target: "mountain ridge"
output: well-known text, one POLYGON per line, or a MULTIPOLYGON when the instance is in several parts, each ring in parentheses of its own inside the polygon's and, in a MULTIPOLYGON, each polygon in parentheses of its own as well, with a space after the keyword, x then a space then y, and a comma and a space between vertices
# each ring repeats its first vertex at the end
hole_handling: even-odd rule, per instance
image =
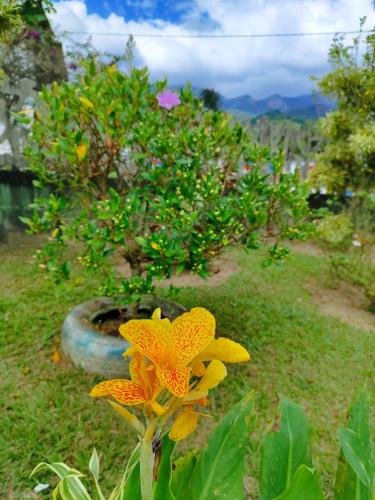
MULTIPOLYGON (((249 118, 256 118, 278 112, 288 118, 300 120, 314 120, 324 116, 335 108, 335 102, 318 93, 314 93, 302 94, 298 96, 287 97, 280 94, 273 94, 266 98, 256 100, 249 94, 228 98, 219 93, 219 106, 221 110, 233 113, 239 112, 249 116, 249 118)), ((193 93, 199 98, 203 88, 193 87, 193 93)))

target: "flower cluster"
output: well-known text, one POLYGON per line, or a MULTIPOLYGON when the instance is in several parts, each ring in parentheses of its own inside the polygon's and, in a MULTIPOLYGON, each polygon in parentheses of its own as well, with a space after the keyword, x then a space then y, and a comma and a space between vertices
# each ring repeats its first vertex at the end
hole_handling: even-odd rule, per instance
POLYGON ((208 392, 219 384, 228 375, 224 362, 234 363, 248 361, 250 357, 246 349, 237 343, 225 338, 215 338, 215 319, 211 313, 203 308, 193 308, 190 312, 184 313, 172 322, 161 318, 161 309, 156 309, 150 320, 132 320, 120 326, 120 333, 132 345, 123 355, 130 358, 129 369, 131 379, 120 379, 101 382, 92 389, 91 397, 112 397, 115 401, 109 401, 112 405, 137 431, 140 436, 147 432, 139 419, 122 405, 138 407, 142 409, 148 428, 162 430, 173 417, 169 435, 171 439, 177 441, 186 437, 196 429, 200 413, 199 408, 208 405, 208 392))

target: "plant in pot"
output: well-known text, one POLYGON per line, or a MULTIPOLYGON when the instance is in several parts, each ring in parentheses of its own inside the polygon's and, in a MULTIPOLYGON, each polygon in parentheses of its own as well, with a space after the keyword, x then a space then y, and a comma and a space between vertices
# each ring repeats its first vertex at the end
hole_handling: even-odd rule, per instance
MULTIPOLYGON (((253 247, 261 237, 262 227, 272 228, 277 243, 271 248, 271 258, 280 258, 285 252, 278 245, 278 239, 304 234, 303 218, 307 212, 305 188, 296 176, 282 173, 283 156, 252 144, 245 130, 223 113, 203 111, 203 103, 195 98, 189 85, 177 93, 166 89, 167 81, 150 82, 147 69, 133 69, 128 75, 121 72, 116 65, 107 65, 93 57, 83 61, 73 80, 42 89, 31 127, 31 133, 25 153, 38 187, 49 187, 50 195, 34 200, 32 217, 25 219, 31 231, 49 233, 50 237, 39 257, 57 281, 69 277, 73 262, 98 275, 100 294, 113 298, 98 299, 75 310, 65 323, 63 346, 84 369, 113 375, 124 368, 120 353, 126 348, 122 340, 96 334, 92 327, 92 319, 117 308, 124 313, 119 322, 134 317, 149 317, 155 308, 161 307, 162 315, 173 319, 185 309, 153 296, 156 281, 187 270, 207 277, 211 259, 227 246, 237 244, 253 247), (115 263, 119 257, 129 264, 129 276, 119 273, 115 263), (263 172, 264 164, 274 164, 274 174, 270 177, 263 172), (98 357, 107 356, 108 366, 100 369, 98 357), (80 325, 80 341, 72 331, 80 325), (94 348, 94 335, 102 341, 94 348), (242 175, 244 164, 253 166, 242 175), (105 354, 105 342, 111 342, 105 354), (115 367, 115 357, 121 365, 115 367), (73 342, 75 354, 70 350, 73 342)), ((21 116, 20 120, 26 123, 31 119, 21 116)))

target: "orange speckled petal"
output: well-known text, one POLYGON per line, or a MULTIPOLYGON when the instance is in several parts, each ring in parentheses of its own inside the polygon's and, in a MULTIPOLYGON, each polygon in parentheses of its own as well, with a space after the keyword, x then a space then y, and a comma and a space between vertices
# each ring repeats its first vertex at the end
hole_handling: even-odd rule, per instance
POLYGON ((101 383, 94 387, 90 393, 91 397, 111 396, 118 401, 126 405, 134 405, 143 403, 145 399, 142 387, 132 381, 124 379, 115 379, 117 380, 106 381, 101 383))
POLYGON ((122 336, 138 350, 142 354, 151 360, 157 365, 164 364, 169 351, 172 349, 171 328, 170 324, 163 321, 155 320, 131 320, 120 326, 119 330, 122 336))
POLYGON ((185 438, 192 433, 196 428, 199 420, 199 416, 191 407, 178 415, 170 430, 169 437, 174 441, 178 441, 185 438))
POLYGON ((157 374, 161 385, 165 387, 173 394, 178 398, 182 398, 188 394, 189 390, 189 381, 190 377, 191 369, 190 367, 182 367, 180 368, 175 368, 170 370, 166 369, 158 369, 157 374))
POLYGON ((215 334, 215 327, 216 323, 214 317, 210 312, 203 308, 194 308, 189 312, 185 313, 175 319, 172 324, 172 335, 174 347, 177 359, 177 366, 183 366, 187 364, 196 356, 210 344, 215 334))
POLYGON ((194 362, 203 361, 216 360, 220 360, 224 362, 236 363, 248 361, 250 359, 250 355, 246 349, 240 344, 226 338, 221 337, 211 341, 211 342, 194 360, 194 362))

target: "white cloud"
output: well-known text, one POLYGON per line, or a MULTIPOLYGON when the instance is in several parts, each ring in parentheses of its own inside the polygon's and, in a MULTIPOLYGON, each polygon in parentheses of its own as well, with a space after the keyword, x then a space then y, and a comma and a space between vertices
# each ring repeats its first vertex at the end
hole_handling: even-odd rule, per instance
MULTIPOLYGON (((257 98, 265 97, 272 93, 280 93, 291 96, 309 92, 311 88, 310 75, 321 74, 327 70, 327 54, 332 36, 319 37, 208 39, 136 38, 137 50, 141 64, 148 65, 154 77, 167 76, 172 84, 179 84, 189 80, 195 85, 204 87, 211 86, 228 96, 233 96, 248 93, 257 98)), ((125 3, 124 18, 112 13, 106 19, 94 14, 88 14, 84 0, 62 0, 56 4, 56 13, 52 14, 52 22, 57 30, 109 33, 192 34, 199 30, 216 34, 267 33, 288 33, 357 30, 360 16, 367 15, 367 29, 375 26, 375 13, 371 0, 191 0, 191 10, 179 25, 158 19, 138 21, 127 19, 125 3)), ((99 49, 116 53, 123 51, 127 37, 111 36, 93 36, 92 44, 99 49)), ((77 36, 77 40, 83 41, 85 37, 77 36)))

